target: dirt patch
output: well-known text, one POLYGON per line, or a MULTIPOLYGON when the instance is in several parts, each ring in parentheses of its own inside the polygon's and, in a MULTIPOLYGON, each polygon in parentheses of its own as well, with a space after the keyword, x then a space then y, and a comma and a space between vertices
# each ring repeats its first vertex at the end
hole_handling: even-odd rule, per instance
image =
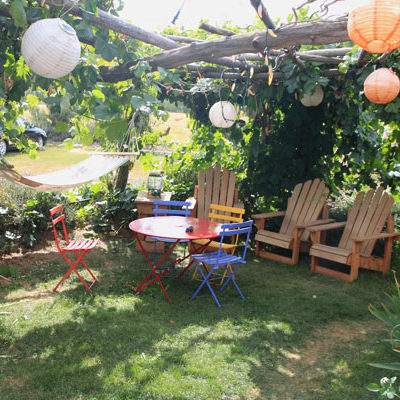
MULTIPOLYGON (((382 323, 377 320, 370 320, 359 322, 349 321, 333 322, 324 328, 315 330, 311 333, 310 338, 306 343, 304 347, 296 352, 284 352, 282 355, 282 360, 278 368, 279 373, 287 376, 290 383, 286 389, 295 388, 297 393, 309 393, 320 388, 320 378, 324 377, 328 372, 338 368, 335 364, 334 347, 343 345, 354 340, 363 341, 367 340, 369 335, 373 335, 382 329, 382 323)), ((280 393, 279 387, 277 387, 272 392, 280 393)), ((286 395, 291 396, 296 394, 287 392, 286 395)))
MULTIPOLYGON (((21 250, 7 254, 1 255, 0 265, 17 267, 21 275, 28 275, 33 268, 38 268, 42 265, 48 265, 55 262, 60 263, 65 263, 65 269, 67 266, 56 246, 52 232, 46 232, 34 250, 21 250)), ((16 290, 12 295, 6 295, 1 292, 1 287, 5 287, 13 284, 13 278, 9 278, 11 281, 0 279, 0 299, 8 301, 22 299, 38 299, 50 296, 52 291, 36 285, 24 280, 19 281, 25 291, 16 290)), ((94 255, 108 249, 107 246, 101 239, 92 253, 94 255)), ((74 238, 82 238, 84 230, 74 230, 74 238)))

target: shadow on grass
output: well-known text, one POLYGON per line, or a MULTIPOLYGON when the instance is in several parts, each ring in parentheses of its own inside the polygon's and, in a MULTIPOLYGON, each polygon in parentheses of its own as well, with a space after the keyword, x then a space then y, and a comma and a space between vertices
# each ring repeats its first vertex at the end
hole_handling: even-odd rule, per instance
MULTIPOLYGON (((238 272, 237 280, 247 300, 242 301, 232 286, 219 296, 224 307, 218 309, 209 293, 192 301, 188 300, 199 283, 195 281, 162 280, 173 304, 167 303, 158 285, 154 283, 136 296, 132 296, 133 282, 140 282, 149 270, 143 257, 133 252, 125 241, 114 241, 106 249, 93 252, 87 263, 99 275, 100 283, 94 287, 93 294, 88 294, 81 283, 71 278, 60 292, 34 304, 17 303, 8 308, 12 314, 0 324, 4 334, 0 347, 5 361, 0 371, 1 377, 0 398, 5 399, 177 399, 339 399, 374 398, 364 389, 380 372, 372 371, 366 364, 386 355, 376 343, 376 323, 366 308, 370 302, 379 302, 385 289, 391 291, 391 280, 372 273, 363 274, 353 285, 310 273, 307 263, 295 267, 257 259, 251 261, 238 272), (325 341, 334 326, 349 326, 353 334, 346 338, 336 335, 325 341), (318 348, 321 354, 312 354, 312 340, 318 348), (365 334, 357 331, 360 327, 366 330, 365 334)), ((49 272, 38 271, 32 286, 36 288, 58 281, 67 269, 63 260, 49 272)))

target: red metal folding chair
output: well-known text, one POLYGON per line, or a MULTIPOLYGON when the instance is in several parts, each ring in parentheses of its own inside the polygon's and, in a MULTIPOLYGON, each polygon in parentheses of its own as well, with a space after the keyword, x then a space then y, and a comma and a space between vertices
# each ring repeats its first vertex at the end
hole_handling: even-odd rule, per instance
POLYGON ((67 272, 53 290, 55 292, 64 280, 74 271, 89 292, 91 292, 91 287, 98 281, 89 268, 83 260, 84 256, 94 248, 98 244, 98 239, 68 240, 68 237, 65 225, 65 216, 63 213, 63 205, 58 205, 50 210, 50 212, 56 244, 58 249, 70 267, 67 272), (89 286, 78 272, 76 268, 80 262, 83 265, 89 273, 93 279, 93 283, 89 286), (66 245, 65 247, 61 247, 57 233, 56 224, 62 223, 62 231, 66 245), (71 262, 65 253, 74 253, 77 259, 74 263, 71 262), (58 213, 60 214, 58 216, 54 215, 58 213))

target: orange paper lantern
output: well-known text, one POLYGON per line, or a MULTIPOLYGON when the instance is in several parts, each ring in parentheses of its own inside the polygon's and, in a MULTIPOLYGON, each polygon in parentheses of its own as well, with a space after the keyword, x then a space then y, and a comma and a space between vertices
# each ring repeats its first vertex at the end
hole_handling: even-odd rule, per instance
POLYGON ((365 50, 372 53, 384 53, 395 49, 400 46, 400 0, 371 0, 368 4, 355 9, 350 12, 348 20, 348 33, 351 40, 356 44, 365 50))
POLYGON ((380 104, 384 104, 390 102, 396 98, 399 93, 400 89, 400 80, 395 73, 391 70, 387 68, 379 68, 368 76, 364 83, 364 91, 367 98, 372 102, 380 104))

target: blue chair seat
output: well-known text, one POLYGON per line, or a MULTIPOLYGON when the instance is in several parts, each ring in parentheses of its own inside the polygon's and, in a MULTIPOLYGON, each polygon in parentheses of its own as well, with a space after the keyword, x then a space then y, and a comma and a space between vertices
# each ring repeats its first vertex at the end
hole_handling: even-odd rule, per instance
POLYGON ((224 266, 229 264, 242 263, 242 264, 247 263, 241 257, 225 253, 224 252, 220 253, 217 251, 215 252, 206 253, 204 254, 192 255, 192 259, 193 258, 198 261, 206 264, 210 264, 214 265, 218 260, 218 264, 216 267, 224 266))
POLYGON ((244 299, 244 297, 234 278, 237 271, 240 265, 246 263, 245 258, 249 240, 250 233, 252 229, 253 221, 251 220, 246 222, 226 224, 221 225, 220 238, 220 243, 218 251, 208 253, 191 255, 196 267, 203 279, 200 285, 192 296, 191 301, 195 298, 203 287, 208 287, 208 288, 218 307, 222 307, 213 289, 210 284, 210 282, 214 284, 214 279, 212 275, 214 271, 221 267, 225 267, 225 271, 228 273, 228 278, 220 288, 219 291, 222 292, 230 281, 233 284, 237 290, 241 298, 244 299), (224 236, 242 235, 246 237, 244 248, 241 256, 229 254, 223 251, 224 236), (232 266, 232 271, 227 267, 230 265, 232 266), (209 268, 205 266, 209 264, 209 268))

